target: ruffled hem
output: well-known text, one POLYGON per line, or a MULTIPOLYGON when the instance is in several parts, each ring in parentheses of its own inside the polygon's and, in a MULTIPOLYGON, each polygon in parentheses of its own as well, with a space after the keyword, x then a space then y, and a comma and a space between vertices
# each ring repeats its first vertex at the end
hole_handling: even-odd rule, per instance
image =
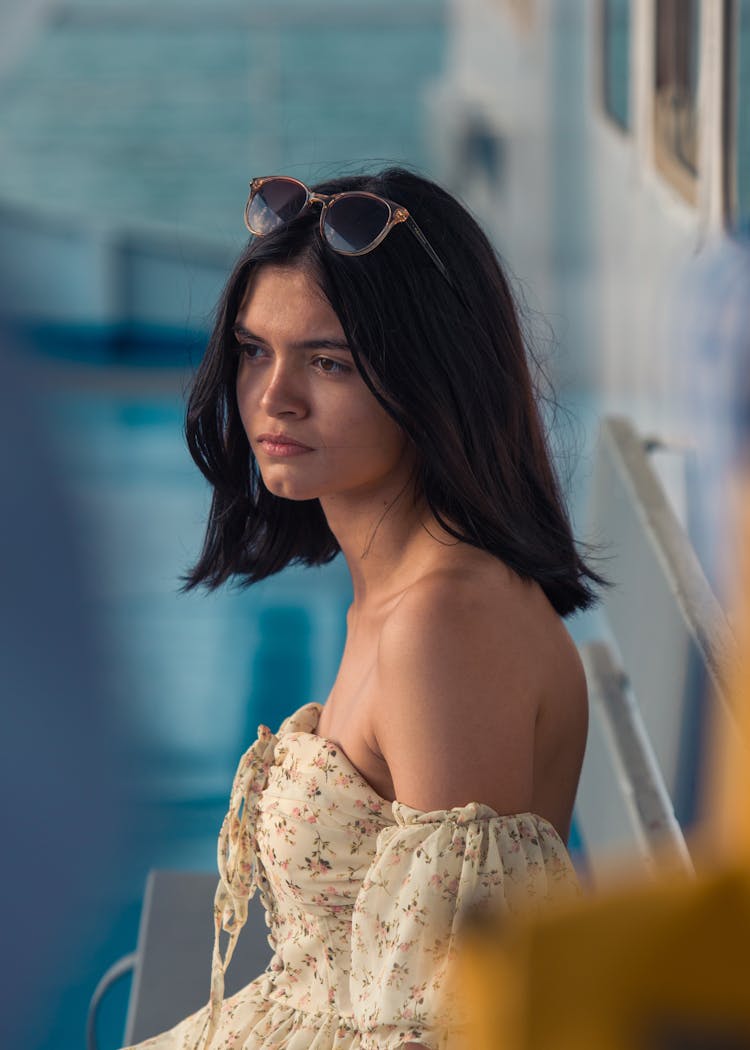
MULTIPOLYGON (((264 974, 223 1002, 216 1032, 211 1043, 211 1050, 327 1050, 400 1050, 406 1042, 417 1042, 432 1050, 445 1050, 447 1044, 444 1036, 415 1029, 380 1028, 370 1034, 356 1029, 353 1017, 343 1017, 334 1010, 323 1012, 305 1011, 268 997, 268 977, 264 974)), ((209 1007, 205 1006, 169 1030, 122 1050, 193 1050, 202 1045, 207 1024, 209 1007)))

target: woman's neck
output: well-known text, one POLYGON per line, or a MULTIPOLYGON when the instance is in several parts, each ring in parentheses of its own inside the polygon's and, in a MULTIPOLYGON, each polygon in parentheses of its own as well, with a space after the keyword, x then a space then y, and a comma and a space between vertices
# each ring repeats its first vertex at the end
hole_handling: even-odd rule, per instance
POLYGON ((381 491, 370 500, 354 500, 341 496, 320 499, 328 523, 340 546, 351 575, 353 590, 351 613, 355 616, 373 614, 385 607, 407 587, 449 557, 455 547, 464 545, 440 526, 424 500, 415 506, 411 488, 402 487, 401 491, 385 494, 381 491))

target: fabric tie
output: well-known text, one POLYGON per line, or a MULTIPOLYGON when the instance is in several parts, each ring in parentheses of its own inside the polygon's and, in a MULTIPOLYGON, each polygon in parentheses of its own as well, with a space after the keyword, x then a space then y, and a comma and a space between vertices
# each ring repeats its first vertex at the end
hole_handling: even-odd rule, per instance
POLYGON ((219 833, 217 858, 220 878, 214 898, 214 936, 209 1009, 205 1027, 195 1047, 208 1050, 218 1025, 224 994, 225 974, 232 957, 240 931, 247 920, 248 902, 257 890, 257 865, 254 822, 257 811, 256 799, 265 786, 278 739, 266 725, 259 725, 257 739, 241 758, 232 786, 229 808, 219 833), (220 940, 222 930, 229 935, 226 947, 222 955, 220 940))

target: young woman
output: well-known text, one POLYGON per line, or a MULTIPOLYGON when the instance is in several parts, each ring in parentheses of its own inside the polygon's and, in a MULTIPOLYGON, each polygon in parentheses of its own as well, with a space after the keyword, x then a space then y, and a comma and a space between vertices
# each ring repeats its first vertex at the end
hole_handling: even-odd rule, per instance
POLYGON ((337 179, 310 190, 293 178, 277 177, 253 181, 245 219, 255 236, 238 262, 221 300, 214 333, 191 390, 186 430, 192 456, 214 488, 203 552, 185 583, 216 588, 231 577, 249 585, 296 561, 319 566, 343 551, 353 582, 345 650, 330 696, 290 714, 276 736, 264 725, 239 766, 221 835, 211 1000, 205 1008, 141 1048, 376 1050, 442 1046, 460 1017, 445 991, 456 931, 470 908, 518 909, 577 888, 565 846, 586 739, 587 699, 583 667, 562 618, 595 602, 592 584, 606 584, 579 556, 550 458, 513 298, 491 245, 466 210, 440 187, 403 169, 337 179), (224 971, 255 889, 261 892, 276 953, 267 971, 236 995, 223 1002, 224 971))

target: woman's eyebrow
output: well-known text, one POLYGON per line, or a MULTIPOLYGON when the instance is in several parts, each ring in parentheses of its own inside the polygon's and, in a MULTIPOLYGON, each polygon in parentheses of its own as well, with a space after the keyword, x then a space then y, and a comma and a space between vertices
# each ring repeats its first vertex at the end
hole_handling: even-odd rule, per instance
MULTIPOLYGON (((334 337, 316 337, 308 339, 294 342, 290 344, 291 349, 298 350, 325 349, 351 352, 347 340, 334 337)), ((265 340, 253 333, 241 324, 236 323, 232 326, 234 332, 247 338, 256 340, 261 343, 265 343, 265 340)))
POLYGON ((305 340, 291 344, 292 349, 298 349, 302 350, 311 349, 320 349, 338 350, 351 352, 348 344, 345 339, 333 338, 312 338, 314 339, 305 340))

